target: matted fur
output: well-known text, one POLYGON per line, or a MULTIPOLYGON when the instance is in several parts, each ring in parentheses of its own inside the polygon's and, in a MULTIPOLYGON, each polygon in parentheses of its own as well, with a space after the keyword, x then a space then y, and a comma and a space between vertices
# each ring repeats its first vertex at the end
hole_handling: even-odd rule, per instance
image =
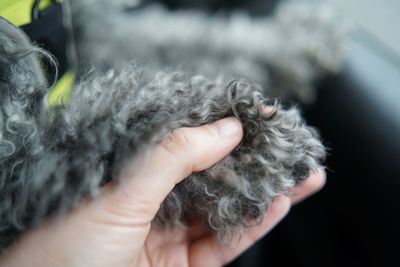
POLYGON ((38 82, 23 58, 31 53, 44 52, 32 47, 19 47, 0 32, 0 150, 0 248, 4 248, 23 232, 42 222, 47 218, 63 212, 77 205, 85 197, 98 195, 100 186, 111 179, 119 179, 119 172, 124 165, 152 148, 174 129, 185 126, 197 126, 229 116, 236 116, 243 124, 245 134, 242 142, 231 154, 206 171, 195 173, 176 186, 163 203, 155 219, 160 225, 171 226, 185 223, 188 217, 205 221, 221 237, 227 236, 239 228, 248 226, 250 222, 261 218, 276 194, 285 194, 289 188, 307 177, 310 171, 319 168, 325 152, 316 132, 305 124, 295 108, 286 110, 274 101, 263 96, 258 87, 244 80, 236 80, 227 85, 209 80, 202 76, 188 76, 181 72, 169 73, 159 73, 151 82, 143 82, 140 69, 133 65, 104 73, 91 72, 75 85, 68 105, 52 110, 47 104, 47 94, 50 89, 38 82), (275 105, 274 111, 267 113, 261 112, 263 105, 275 105))

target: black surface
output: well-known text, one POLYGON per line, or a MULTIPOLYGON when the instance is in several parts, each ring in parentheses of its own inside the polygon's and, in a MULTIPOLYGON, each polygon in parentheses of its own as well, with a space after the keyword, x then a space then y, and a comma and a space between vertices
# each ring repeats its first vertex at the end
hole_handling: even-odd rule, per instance
POLYGON ((156 3, 154 2, 162 3, 166 6, 171 9, 192 9, 201 10, 212 13, 221 12, 231 12, 237 10, 245 11, 252 15, 257 16, 261 15, 262 16, 271 14, 279 1, 280 0, 245 0, 247 1, 239 0, 143 0, 142 3, 147 4, 156 3))
MULTIPOLYGON (((40 12, 37 19, 26 25, 20 27, 29 37, 32 42, 47 50, 56 58, 58 65, 58 73, 60 77, 67 71, 68 67, 66 52, 66 43, 67 45, 66 37, 67 35, 63 23, 62 9, 61 4, 52 4, 50 7, 40 12)), ((47 61, 44 61, 49 80, 53 79, 55 72, 54 67, 49 65, 47 61)))

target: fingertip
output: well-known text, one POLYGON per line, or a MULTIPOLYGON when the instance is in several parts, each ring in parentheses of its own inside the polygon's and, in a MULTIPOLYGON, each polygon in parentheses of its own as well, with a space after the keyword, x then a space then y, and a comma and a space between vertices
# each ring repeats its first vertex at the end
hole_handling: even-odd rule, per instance
POLYGON ((320 191, 325 185, 326 183, 326 171, 322 168, 319 169, 315 171, 311 171, 310 173, 310 177, 309 178, 310 182, 309 187, 313 188, 315 193, 316 192, 320 191))
POLYGON ((263 113, 265 113, 269 114, 273 112, 276 108, 276 106, 268 105, 264 105, 266 106, 263 106, 261 110, 262 110, 263 113))
POLYGON ((289 192, 290 195, 292 200, 292 204, 297 204, 297 203, 314 194, 321 190, 325 185, 326 183, 326 174, 325 169, 321 168, 319 169, 314 171, 310 171, 310 175, 309 176, 305 181, 298 185, 290 189, 289 192))

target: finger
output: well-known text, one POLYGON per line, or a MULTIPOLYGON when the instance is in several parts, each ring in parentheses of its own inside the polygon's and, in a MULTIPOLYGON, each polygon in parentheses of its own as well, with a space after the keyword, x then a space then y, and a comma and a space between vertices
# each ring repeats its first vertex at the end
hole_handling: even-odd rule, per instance
POLYGON ((292 204, 296 204, 314 194, 323 188, 326 182, 326 174, 324 169, 320 169, 318 170, 313 172, 311 170, 310 175, 305 181, 289 190, 289 194, 292 200, 292 204))
POLYGON ((181 128, 174 131, 157 147, 153 151, 149 157, 142 158, 124 169, 122 173, 122 178, 123 184, 113 191, 109 196, 105 196, 106 202, 113 205, 117 204, 119 209, 124 208, 123 212, 128 211, 134 213, 129 215, 148 215, 135 217, 147 218, 150 222, 157 212, 161 203, 176 184, 193 172, 200 171, 210 167, 228 154, 241 140, 243 133, 242 126, 237 119, 231 117, 220 120, 214 123, 193 128, 181 128))
POLYGON ((219 267, 231 261, 241 254, 273 228, 277 223, 283 219, 290 209, 291 201, 287 196, 280 196, 275 199, 272 205, 265 214, 263 222, 260 225, 247 229, 239 239, 228 245, 223 245, 217 240, 215 236, 210 236, 199 240, 192 244, 190 248, 190 266, 204 266, 204 259, 207 259, 207 266, 214 267, 219 267))

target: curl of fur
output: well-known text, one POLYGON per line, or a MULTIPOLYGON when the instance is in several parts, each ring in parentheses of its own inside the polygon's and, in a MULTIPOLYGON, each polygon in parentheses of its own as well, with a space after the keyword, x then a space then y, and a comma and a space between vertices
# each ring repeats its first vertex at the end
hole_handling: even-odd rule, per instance
POLYGON ((64 212, 79 204, 83 197, 97 196, 102 185, 111 179, 120 179, 120 171, 126 163, 149 151, 176 128, 186 126, 198 126, 229 116, 236 116, 243 124, 245 135, 240 145, 228 156, 206 171, 194 173, 175 188, 165 200, 155 220, 159 224, 167 227, 185 223, 192 218, 205 222, 222 238, 262 217, 275 195, 287 193, 288 188, 306 179, 310 170, 316 170, 326 154, 316 132, 306 125, 295 108, 285 110, 273 100, 263 96, 260 88, 244 80, 235 80, 226 85, 209 80, 202 76, 188 76, 181 72, 169 73, 159 73, 151 82, 145 82, 141 77, 141 69, 132 64, 118 70, 101 73, 91 72, 75 85, 69 104, 54 110, 45 105, 49 89, 36 81, 24 59, 28 55, 38 50, 34 47, 20 48, 0 32, 0 146, 0 248, 4 248, 23 232, 51 217, 64 212), (261 112, 263 105, 274 105, 274 111, 267 113, 261 112))

